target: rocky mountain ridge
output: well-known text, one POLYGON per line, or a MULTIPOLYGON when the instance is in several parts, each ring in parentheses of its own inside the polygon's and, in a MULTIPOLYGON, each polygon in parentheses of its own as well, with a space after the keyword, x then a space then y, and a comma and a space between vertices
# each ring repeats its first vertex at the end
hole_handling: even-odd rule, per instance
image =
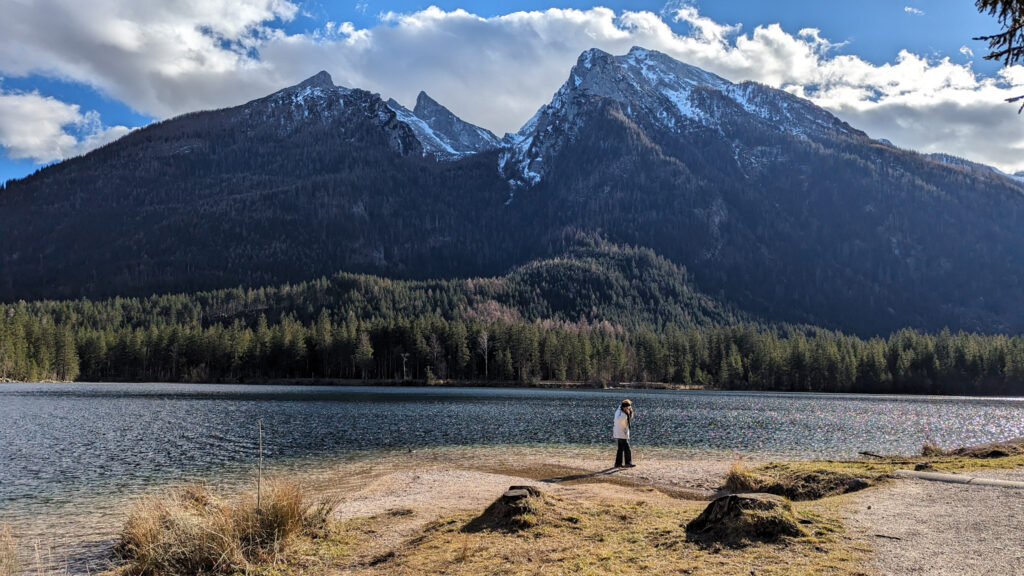
POLYGON ((1024 185, 1000 173, 903 150, 875 140, 804 99, 754 83, 734 83, 654 51, 636 48, 621 57, 590 49, 582 54, 557 94, 519 131, 501 138, 462 120, 421 92, 413 111, 364 90, 336 86, 326 71, 284 90, 233 108, 189 114, 146 127, 89 154, 47 168, 0 190, 0 298, 98 297, 264 285, 314 278, 341 271, 402 278, 448 278, 499 275, 518 265, 562 253, 568 238, 595 235, 614 244, 648 248, 689 271, 700 289, 764 320, 815 324, 869 335, 909 326, 938 331, 944 326, 986 331, 1024 331, 1024 234, 1024 185))

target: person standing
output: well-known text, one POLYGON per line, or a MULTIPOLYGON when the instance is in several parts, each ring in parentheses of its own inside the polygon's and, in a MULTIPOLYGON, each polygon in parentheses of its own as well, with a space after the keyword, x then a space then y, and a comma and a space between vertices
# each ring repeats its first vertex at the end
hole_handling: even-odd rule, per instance
POLYGON ((631 401, 628 399, 624 399, 615 413, 613 432, 613 436, 617 441, 618 445, 615 463, 615 468, 631 468, 636 466, 632 463, 629 441, 630 435, 630 428, 634 413, 631 401))

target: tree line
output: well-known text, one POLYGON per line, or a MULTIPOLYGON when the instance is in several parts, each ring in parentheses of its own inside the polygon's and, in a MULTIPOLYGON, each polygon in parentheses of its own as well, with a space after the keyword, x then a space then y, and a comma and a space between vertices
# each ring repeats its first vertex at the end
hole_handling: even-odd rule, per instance
POLYGON ((340 318, 324 307, 308 322, 286 313, 271 323, 262 312, 251 325, 240 319, 205 324, 194 318, 153 317, 145 326, 108 323, 97 317, 88 323, 70 313, 67 304, 46 311, 23 304, 0 307, 0 379, 25 380, 232 382, 314 378, 381 380, 446 380, 522 384, 544 381, 579 381, 600 384, 655 381, 720 389, 831 392, 996 395, 1024 395, 1024 338, 948 331, 932 334, 906 329, 886 337, 866 339, 816 328, 770 327, 754 324, 644 327, 630 330, 603 321, 598 323, 530 320, 468 320, 428 314, 407 318, 358 318, 352 313, 340 318))

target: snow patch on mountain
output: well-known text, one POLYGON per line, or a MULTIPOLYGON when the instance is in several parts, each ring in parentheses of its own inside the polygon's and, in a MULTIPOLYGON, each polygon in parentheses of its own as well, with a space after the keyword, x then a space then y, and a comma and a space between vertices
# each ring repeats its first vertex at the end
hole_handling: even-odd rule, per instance
POLYGON ((975 162, 953 155, 942 153, 933 153, 925 155, 929 159, 942 164, 959 168, 981 174, 993 174, 1006 179, 1017 186, 1024 184, 1024 171, 1011 174, 1002 171, 992 166, 975 162))
POLYGON ((246 104, 246 110, 250 115, 254 113, 261 114, 267 119, 276 118, 282 129, 287 130, 292 129, 300 122, 308 120, 312 116, 327 122, 345 108, 345 97, 351 95, 353 90, 335 85, 327 72, 323 71, 296 85, 283 89, 268 96, 246 104))
POLYGON ((423 156, 431 155, 436 158, 445 160, 459 158, 460 154, 443 139, 423 120, 393 99, 389 99, 387 103, 390 109, 394 111, 398 120, 407 124, 413 131, 423 147, 423 156))
POLYGON ((501 147, 501 141, 491 132, 460 119, 454 114, 421 91, 418 96, 415 108, 411 111, 393 99, 388 100, 387 104, 396 114, 399 120, 406 123, 413 131, 422 144, 424 156, 431 156, 440 161, 456 160, 474 154, 501 147))
POLYGON ((402 155, 421 153, 422 148, 415 134, 408 125, 397 120, 396 115, 383 101, 378 94, 358 89, 351 89, 335 85, 327 72, 323 71, 302 82, 246 104, 241 109, 249 122, 276 125, 281 134, 287 134, 313 124, 318 124, 345 132, 354 124, 368 120, 379 128, 386 136, 389 146, 402 155))

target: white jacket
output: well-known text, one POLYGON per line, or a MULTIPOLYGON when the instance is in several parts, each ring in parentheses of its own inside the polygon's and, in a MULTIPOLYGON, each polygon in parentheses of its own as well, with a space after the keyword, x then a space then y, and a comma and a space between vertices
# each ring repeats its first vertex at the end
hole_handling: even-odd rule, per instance
POLYGON ((628 440, 630 436, 629 419, 626 413, 624 413, 621 408, 616 409, 613 428, 613 438, 618 439, 624 439, 628 440))

